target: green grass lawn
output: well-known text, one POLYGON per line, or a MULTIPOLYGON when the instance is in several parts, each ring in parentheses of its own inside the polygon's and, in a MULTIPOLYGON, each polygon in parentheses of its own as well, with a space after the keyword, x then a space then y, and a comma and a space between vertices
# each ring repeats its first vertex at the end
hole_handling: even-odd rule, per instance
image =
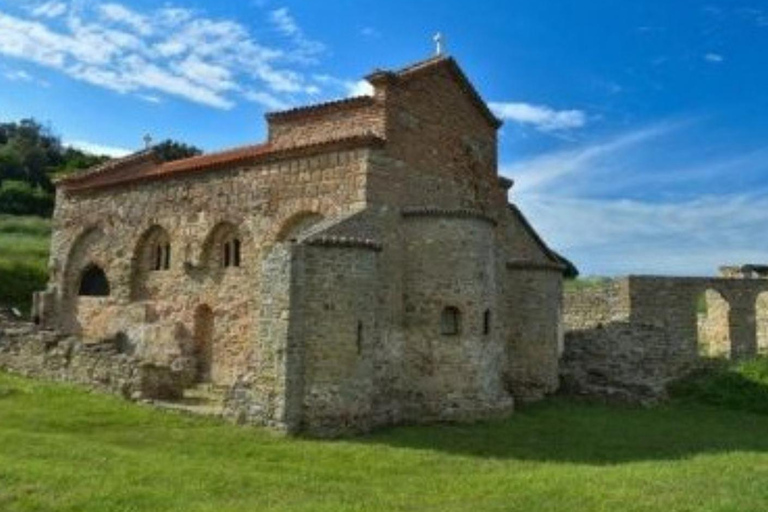
POLYGON ((47 277, 47 265, 50 241, 50 220, 37 217, 31 217, 0 215, 0 305, 13 306, 25 313, 29 313, 33 292, 45 288, 47 277))
POLYGON ((46 384, 0 374, 0 510, 5 511, 283 511, 467 511, 765 511, 768 507, 768 416, 688 402, 655 409, 621 408, 573 403, 558 398, 520 411, 508 420, 468 426, 405 427, 382 431, 368 437, 340 441, 288 440, 262 429, 229 425, 208 419, 179 416, 62 385, 46 384))

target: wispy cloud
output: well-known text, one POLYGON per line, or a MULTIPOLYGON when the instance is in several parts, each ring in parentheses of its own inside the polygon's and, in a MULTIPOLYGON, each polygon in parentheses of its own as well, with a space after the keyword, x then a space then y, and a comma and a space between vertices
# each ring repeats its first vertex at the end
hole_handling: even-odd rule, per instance
POLYGON ((96 143, 82 140, 66 140, 61 143, 67 147, 71 147, 95 155, 103 155, 115 158, 126 156, 134 151, 129 149, 96 143))
POLYGON ((496 115, 503 120, 532 126, 541 132, 550 132, 581 128, 587 123, 587 114, 581 110, 556 110, 547 106, 518 102, 490 102, 489 106, 496 115))
MULTIPOLYGON (((288 9, 283 7, 265 14, 277 33, 267 45, 242 23, 225 19, 215 19, 195 10, 165 6, 141 12, 116 2, 100 3, 73 1, 26 2, 23 8, 0 10, 0 54, 54 69, 76 79, 121 93, 129 93, 142 97, 166 94, 220 109, 229 109, 243 99, 273 106, 290 104, 320 93, 320 85, 302 70, 326 51, 324 45, 309 38, 288 9)), ((345 93, 345 88, 337 87, 329 93, 345 93)))
POLYGON ((708 53, 704 55, 704 59, 709 62, 714 63, 721 63, 725 60, 723 55, 716 53, 708 53))
POLYGON ((577 148, 544 155, 503 167, 503 173, 516 181, 513 196, 548 241, 575 261, 586 274, 656 273, 689 275, 693 274, 710 275, 722 264, 768 261, 768 239, 754 236, 768 223, 768 191, 753 187, 749 178, 768 172, 768 146, 745 152, 739 148, 722 149, 715 155, 679 148, 686 158, 665 163, 657 154, 660 149, 687 145, 686 136, 697 127, 698 120, 687 119, 662 122, 577 148), (698 181, 709 183, 742 183, 729 188, 719 185, 719 192, 713 194, 711 186, 696 188, 698 181))

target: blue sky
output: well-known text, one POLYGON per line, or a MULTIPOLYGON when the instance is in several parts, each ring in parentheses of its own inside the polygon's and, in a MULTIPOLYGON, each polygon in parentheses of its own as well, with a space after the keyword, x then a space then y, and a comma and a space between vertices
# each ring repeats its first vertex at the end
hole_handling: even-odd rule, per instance
POLYGON ((49 123, 68 144, 119 153, 140 148, 143 133, 190 142, 209 151, 263 139, 263 112, 366 92, 360 78, 377 67, 394 68, 432 55, 434 32, 444 32, 448 52, 456 58, 496 113, 505 120, 500 139, 501 172, 517 181, 511 195, 553 247, 575 261, 584 274, 712 274, 720 264, 768 262, 768 1, 645 0, 547 0, 463 2, 449 0, 422 2, 350 0, 323 2, 259 0, 232 2, 205 0, 95 2, 88 0, 0 0, 0 119, 11 120, 32 116, 49 123))

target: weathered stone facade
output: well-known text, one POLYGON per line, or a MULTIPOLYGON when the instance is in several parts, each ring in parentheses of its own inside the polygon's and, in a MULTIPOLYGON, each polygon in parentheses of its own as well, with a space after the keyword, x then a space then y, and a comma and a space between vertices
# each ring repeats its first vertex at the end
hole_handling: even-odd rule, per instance
POLYGON ((532 401, 556 389, 560 326, 562 266, 507 197, 511 182, 497 175, 497 130, 500 126, 452 58, 438 57, 395 72, 378 71, 368 77, 375 95, 268 114, 269 138, 265 144, 163 164, 149 150, 58 183, 48 289, 35 297, 35 312, 41 327, 92 341, 119 338, 129 345, 132 357, 158 368, 185 368, 198 380, 229 388, 226 413, 239 421, 325 435, 367 430, 378 425, 445 420, 471 420, 510 412, 515 398, 532 401))

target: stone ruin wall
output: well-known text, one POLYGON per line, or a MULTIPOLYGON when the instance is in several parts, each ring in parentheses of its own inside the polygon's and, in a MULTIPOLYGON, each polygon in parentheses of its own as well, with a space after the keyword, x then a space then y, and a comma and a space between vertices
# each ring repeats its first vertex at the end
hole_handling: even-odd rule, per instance
POLYGON ((768 280, 737 277, 706 278, 631 276, 586 289, 566 291, 565 298, 566 343, 561 365, 561 378, 565 390, 575 394, 594 395, 631 401, 654 401, 664 397, 666 384, 698 367, 706 357, 749 358, 764 350, 768 320, 768 280))

